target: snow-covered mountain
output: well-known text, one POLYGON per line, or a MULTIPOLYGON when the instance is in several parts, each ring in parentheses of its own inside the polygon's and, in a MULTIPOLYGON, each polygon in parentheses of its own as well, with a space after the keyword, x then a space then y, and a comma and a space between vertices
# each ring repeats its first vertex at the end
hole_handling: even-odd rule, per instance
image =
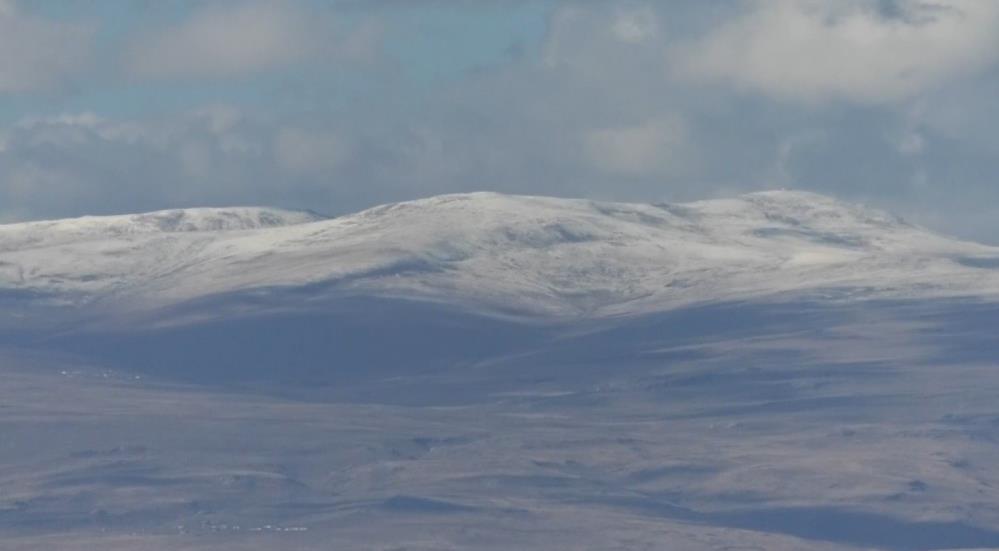
POLYGON ((343 549, 619 549, 930 550, 999 548, 999 370, 999 248, 948 239, 878 211, 807 193, 779 191, 685 204, 628 204, 476 193, 387 205, 339 218, 270 209, 202 209, 0 226, 0 435, 0 548, 7 549, 203 549, 208 550, 343 549))
POLYGON ((700 302, 805 294, 841 298, 894 298, 999 295, 999 248, 945 238, 885 213, 811 193, 772 190, 729 199, 677 204, 631 204, 483 193, 448 195, 377 207, 352 215, 329 219, 310 213, 260 208, 174 210, 144 214, 0 225, 0 292, 44 302, 77 305, 97 303, 125 308, 156 308, 233 292, 267 293, 306 287, 311 294, 398 297, 444 302, 475 310, 573 318, 647 312, 700 302))

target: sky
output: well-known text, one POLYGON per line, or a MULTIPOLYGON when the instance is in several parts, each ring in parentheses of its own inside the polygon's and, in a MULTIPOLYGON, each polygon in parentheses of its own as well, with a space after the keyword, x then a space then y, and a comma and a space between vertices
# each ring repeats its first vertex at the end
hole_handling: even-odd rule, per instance
POLYGON ((266 205, 342 214, 387 202, 478 190, 626 201, 687 201, 778 188, 809 190, 893 211, 916 223, 953 235, 999 244, 999 2, 992 0, 719 0, 711 1, 399 0, 0 0, 0 222, 198 206, 266 205))

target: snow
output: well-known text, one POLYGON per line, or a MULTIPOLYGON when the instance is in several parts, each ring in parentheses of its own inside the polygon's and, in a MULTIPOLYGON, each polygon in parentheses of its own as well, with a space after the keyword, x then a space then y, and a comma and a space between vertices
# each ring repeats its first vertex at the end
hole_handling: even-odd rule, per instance
POLYGON ((328 220, 311 213, 260 208, 188 209, 125 216, 95 217, 0 226, 0 290, 30 292, 83 304, 101 300, 123 305, 164 306, 221 293, 327 284, 338 292, 437 300, 485 311, 513 311, 546 317, 603 316, 651 311, 711 300, 729 300, 789 293, 827 293, 834 290, 865 298, 970 296, 993 297, 999 290, 999 271, 987 267, 999 249, 943 237, 882 212, 811 193, 772 190, 734 198, 679 204, 635 204, 482 193, 448 195, 376 207, 353 215, 328 220))
POLYGON ((629 204, 490 194, 452 195, 390 205, 335 219, 272 209, 208 209, 0 226, 0 357, 4 444, 1 448, 0 538, 6 549, 328 549, 332 540, 349 549, 861 549, 920 550, 999 547, 999 423, 997 353, 999 250, 940 236, 882 212, 812 194, 784 191, 684 204, 629 204), (67 315, 49 303, 79 305, 67 315))

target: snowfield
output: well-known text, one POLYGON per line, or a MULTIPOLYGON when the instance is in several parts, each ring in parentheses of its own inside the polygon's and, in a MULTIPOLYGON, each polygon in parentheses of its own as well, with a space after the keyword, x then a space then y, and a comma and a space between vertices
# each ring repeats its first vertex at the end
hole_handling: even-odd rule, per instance
POLYGON ((384 206, 339 218, 268 208, 195 209, 0 225, 0 548, 7 550, 300 550, 717 549, 918 551, 999 547, 999 248, 943 237, 882 212, 806 192, 775 191, 685 204, 631 204, 479 193, 444 196, 384 206))
POLYGON ((110 301, 124 308, 158 307, 235 291, 317 286, 343 293, 414 298, 459 304, 470 309, 548 317, 593 317, 655 311, 706 301, 735 300, 783 294, 839 292, 862 298, 972 296, 995 296, 999 290, 999 249, 945 238, 878 211, 803 192, 777 191, 685 204, 630 204, 479 193, 445 196, 378 207, 353 215, 327 220, 315 214, 268 209, 192 209, 128 216, 98 217, 0 226, 0 290, 52 297, 75 304, 110 301))

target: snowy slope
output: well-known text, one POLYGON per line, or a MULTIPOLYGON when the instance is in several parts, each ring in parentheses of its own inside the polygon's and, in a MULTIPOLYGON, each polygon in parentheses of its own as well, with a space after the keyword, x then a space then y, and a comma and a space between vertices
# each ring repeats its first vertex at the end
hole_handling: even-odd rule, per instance
POLYGON ((0 411, 4 419, 0 455, 0 546, 4 549, 327 550, 332 540, 345 549, 661 549, 886 550, 999 549, 999 338, 999 249, 941 237, 884 213, 801 192, 769 192, 679 205, 639 205, 489 194, 453 195, 391 205, 336 219, 269 209, 205 209, 0 226, 0 411), (494 315, 512 310, 532 317, 494 315))
POLYGON ((341 218, 325 219, 313 214, 269 209, 196 209, 0 226, 0 291, 45 296, 46 300, 85 304, 97 301, 130 307, 163 306, 234 291, 265 291, 307 286, 325 292, 437 300, 485 311, 512 311, 550 316, 594 316, 653 311, 696 302, 807 293, 838 297, 893 298, 964 296, 995 297, 999 291, 999 248, 958 241, 934 234, 885 213, 805 192, 771 191, 729 199, 677 204, 632 204, 481 193, 451 195, 382 206, 341 218))

